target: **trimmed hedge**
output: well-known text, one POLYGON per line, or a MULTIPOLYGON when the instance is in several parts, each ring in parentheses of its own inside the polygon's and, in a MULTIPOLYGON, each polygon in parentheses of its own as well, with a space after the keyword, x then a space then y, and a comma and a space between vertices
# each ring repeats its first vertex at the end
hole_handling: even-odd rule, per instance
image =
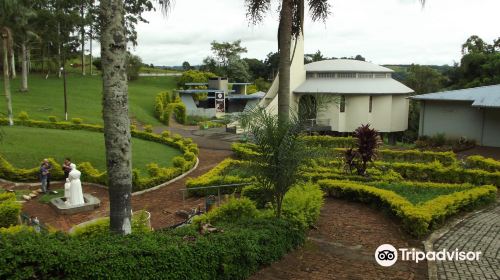
MULTIPOLYGON (((167 145, 179 149, 183 152, 183 164, 174 167, 164 168, 159 167, 156 171, 157 176, 151 177, 142 177, 138 170, 133 170, 133 191, 143 190, 155 186, 172 179, 191 169, 196 163, 196 156, 199 152, 197 145, 189 138, 183 138, 179 135, 173 137, 169 137, 169 133, 163 133, 160 135, 143 131, 131 130, 132 137, 167 145)), ((0 177, 13 181, 22 182, 39 181, 39 167, 28 169, 16 168, 0 155, 0 177)), ((103 127, 99 125, 79 124, 74 124, 67 122, 54 122, 27 120, 22 123, 23 126, 44 128, 51 129, 74 130, 84 130, 96 132, 103 132, 103 127)), ((107 185, 107 176, 106 172, 100 171, 95 168, 89 162, 81 162, 78 167, 83 174, 82 179, 86 182, 107 185)), ((53 167, 51 174, 52 180, 62 180, 64 175, 61 166, 54 159, 48 158, 53 167)), ((8 120, 0 117, 0 125, 8 125, 8 120)))
MULTIPOLYGON (((419 162, 424 163, 437 161, 447 166, 454 165, 457 163, 456 155, 452 152, 436 152, 430 151, 408 150, 400 150, 382 149, 377 151, 377 159, 386 162, 419 162)), ((232 143, 232 149, 237 158, 247 160, 252 159, 252 157, 258 155, 255 144, 249 143, 232 143)), ((318 143, 322 142, 310 138, 326 137, 333 138, 339 138, 341 137, 319 136, 309 136, 301 138, 306 141, 308 145, 323 147, 318 143)), ((331 154, 333 158, 343 158, 346 148, 331 148, 332 153, 331 154)), ((337 144, 347 142, 343 137, 339 141, 333 140, 331 141, 337 144)))
POLYGON ((301 138, 311 145, 318 146, 326 148, 351 148, 357 142, 356 138, 350 137, 342 137, 322 136, 304 136, 301 138))
POLYGON ((186 111, 186 107, 176 95, 170 92, 162 92, 157 94, 155 98, 154 112, 154 116, 164 124, 169 125, 170 118, 172 113, 177 122, 181 124, 185 124, 187 120, 186 111))
POLYGON ((445 167, 437 162, 424 164, 420 163, 395 163, 389 164, 378 162, 374 163, 378 169, 390 168, 399 173, 404 178, 409 180, 438 182, 449 183, 470 183, 476 185, 491 185, 500 186, 500 172, 488 172, 483 170, 471 169, 465 169, 453 166, 449 167, 445 167))
MULTIPOLYGON (((227 170, 234 168, 242 167, 249 163, 248 162, 227 158, 221 162, 215 167, 206 173, 196 178, 191 178, 187 180, 186 184, 186 188, 206 187, 208 186, 223 185, 245 183, 251 182, 254 178, 244 178, 239 176, 233 175, 226 175, 227 170)), ((208 189, 206 190, 191 190, 188 192, 190 196, 191 195, 201 196, 218 193, 218 189, 208 189)), ((220 193, 232 193, 234 190, 234 188, 222 188, 220 193)))
POLYGON ((199 234, 192 226, 174 230, 160 231, 123 236, 111 235, 102 235, 86 238, 76 238, 63 234, 36 234, 29 231, 21 231, 16 234, 0 234, 0 279, 178 279, 245 279, 264 265, 268 265, 279 259, 285 254, 303 243, 305 239, 305 233, 285 220, 258 218, 253 219, 241 219, 233 223, 219 223, 216 227, 224 231, 205 235, 199 234))
POLYGON ((500 172, 500 161, 495 160, 491 158, 487 158, 477 155, 473 156, 470 156, 465 159, 465 164, 466 168, 480 169, 485 170, 491 172, 500 172))
POLYGON ((404 228, 412 235, 419 237, 426 235, 431 230, 443 223, 445 219, 463 210, 469 209, 495 201, 497 189, 493 186, 489 185, 475 187, 448 195, 444 195, 415 206, 403 197, 391 191, 385 190, 370 186, 348 181, 325 180, 321 180, 317 183, 329 196, 349 199, 373 204, 378 208, 386 208, 390 210, 392 214, 401 219, 404 228))
POLYGON ((22 205, 16 201, 16 197, 14 193, 0 193, 0 228, 14 226, 18 224, 19 220, 19 216, 21 211, 22 205))

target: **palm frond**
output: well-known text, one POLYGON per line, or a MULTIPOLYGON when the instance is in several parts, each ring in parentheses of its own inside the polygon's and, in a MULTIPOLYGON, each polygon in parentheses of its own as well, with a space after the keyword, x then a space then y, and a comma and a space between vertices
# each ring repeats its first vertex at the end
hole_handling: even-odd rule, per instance
POLYGON ((317 20, 325 21, 328 16, 330 13, 330 5, 327 0, 308 0, 309 10, 311 14, 313 21, 319 21, 317 20))
POLYGON ((263 18, 265 13, 270 9, 271 4, 271 0, 245 0, 245 4, 247 8, 247 16, 253 24, 255 24, 262 21, 263 18))

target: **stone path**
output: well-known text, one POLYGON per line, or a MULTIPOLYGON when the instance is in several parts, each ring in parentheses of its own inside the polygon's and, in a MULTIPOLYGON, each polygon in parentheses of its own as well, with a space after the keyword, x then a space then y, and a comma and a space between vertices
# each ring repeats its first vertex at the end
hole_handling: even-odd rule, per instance
POLYGON ((427 279, 427 266, 426 262, 415 263, 398 261, 395 265, 388 267, 379 266, 374 259, 374 252, 379 245, 387 243, 391 244, 398 248, 404 247, 423 249, 421 242, 410 237, 405 233, 401 231, 398 222, 393 220, 383 213, 364 204, 335 199, 327 198, 319 219, 316 230, 311 230, 308 236, 308 240, 303 247, 292 252, 279 261, 261 270, 251 277, 250 280, 307 279, 422 279, 427 279))
POLYGON ((437 273, 438 279, 500 279, 500 205, 497 205, 495 208, 474 214, 454 227, 434 243, 434 251, 445 250, 452 251, 456 249, 460 251, 480 251, 481 255, 478 261, 437 261, 437 273))

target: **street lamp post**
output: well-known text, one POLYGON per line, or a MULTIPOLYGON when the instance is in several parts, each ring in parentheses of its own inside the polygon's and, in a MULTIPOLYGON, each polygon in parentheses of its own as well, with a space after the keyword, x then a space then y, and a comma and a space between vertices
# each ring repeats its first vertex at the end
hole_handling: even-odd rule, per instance
POLYGON ((69 120, 68 119, 67 102, 67 94, 66 77, 66 72, 64 67, 61 67, 60 69, 63 75, 64 94, 64 103, 65 121, 69 120))

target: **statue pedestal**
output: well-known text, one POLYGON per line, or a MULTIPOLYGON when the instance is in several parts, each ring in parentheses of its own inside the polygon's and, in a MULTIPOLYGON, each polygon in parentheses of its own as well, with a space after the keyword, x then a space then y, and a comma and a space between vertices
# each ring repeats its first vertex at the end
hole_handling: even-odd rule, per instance
POLYGON ((54 198, 50 200, 50 203, 59 214, 68 215, 74 214, 82 212, 92 211, 100 206, 100 201, 98 198, 86 193, 83 194, 84 200, 84 204, 74 206, 68 205, 65 202, 66 199, 64 197, 54 198))

